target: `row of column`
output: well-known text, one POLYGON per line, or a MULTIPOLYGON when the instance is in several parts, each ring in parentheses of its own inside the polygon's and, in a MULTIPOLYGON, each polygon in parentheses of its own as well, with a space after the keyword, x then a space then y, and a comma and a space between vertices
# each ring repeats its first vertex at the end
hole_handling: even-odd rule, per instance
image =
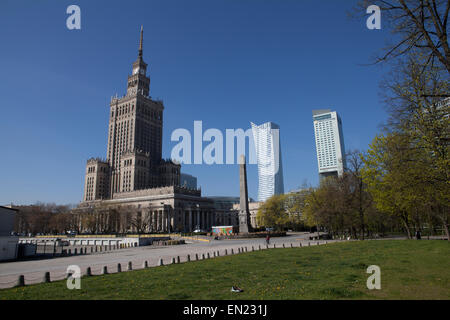
POLYGON ((184 232, 191 232, 198 229, 206 231, 210 231, 215 224, 215 212, 206 210, 206 211, 199 208, 189 208, 182 211, 182 224, 184 232))
POLYGON ((174 231, 174 220, 170 209, 165 209, 163 210, 159 210, 150 212, 150 231, 155 232, 170 232, 174 231))
POLYGON ((163 210, 158 210, 150 212, 150 224, 149 228, 151 232, 173 232, 178 231, 187 232, 191 232, 198 229, 209 232, 215 224, 216 218, 215 212, 210 210, 203 210, 199 208, 187 209, 182 209, 175 211, 171 208, 167 208, 163 210), (178 215, 181 214, 181 221, 178 215))

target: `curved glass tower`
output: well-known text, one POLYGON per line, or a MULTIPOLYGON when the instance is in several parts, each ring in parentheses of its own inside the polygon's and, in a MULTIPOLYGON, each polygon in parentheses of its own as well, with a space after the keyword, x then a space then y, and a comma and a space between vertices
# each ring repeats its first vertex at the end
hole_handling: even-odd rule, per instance
POLYGON ((284 194, 284 188, 280 139, 279 126, 271 121, 258 126, 258 125, 251 123, 258 167, 258 201, 265 201, 272 196, 278 194, 284 194))

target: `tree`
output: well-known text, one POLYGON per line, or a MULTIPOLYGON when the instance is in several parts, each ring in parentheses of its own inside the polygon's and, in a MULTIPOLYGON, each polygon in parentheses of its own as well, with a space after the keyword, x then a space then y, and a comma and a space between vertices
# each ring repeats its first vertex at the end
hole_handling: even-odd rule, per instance
POLYGON ((362 171, 363 179, 372 195, 379 210, 399 217, 401 220, 409 238, 412 238, 411 223, 419 224, 420 217, 418 209, 422 212, 424 204, 428 203, 427 199, 428 195, 424 190, 425 185, 424 172, 426 172, 427 168, 421 158, 427 156, 421 150, 415 147, 414 142, 410 136, 404 133, 396 132, 377 136, 374 140, 364 160, 365 166, 362 171))
POLYGON ((420 50, 426 57, 426 64, 433 64, 438 61, 450 74, 450 50, 447 36, 449 9, 450 11, 450 0, 364 0, 359 3, 356 9, 365 13, 366 8, 370 5, 376 5, 380 7, 382 13, 383 25, 390 27, 396 41, 385 48, 384 53, 376 59, 376 62, 381 62, 393 59, 416 50, 420 50))
POLYGON ((424 219, 423 215, 414 214, 416 220, 426 220, 433 223, 436 219, 440 221, 448 237, 450 197, 450 103, 449 99, 443 101, 441 97, 450 91, 449 77, 447 72, 439 65, 426 64, 426 59, 421 53, 411 52, 403 60, 398 62, 392 74, 384 80, 383 87, 385 94, 385 101, 389 114, 389 120, 385 131, 399 134, 409 141, 408 149, 413 149, 407 154, 410 158, 404 160, 404 165, 412 169, 413 162, 408 160, 414 159, 414 167, 416 167, 414 174, 415 180, 412 182, 416 190, 416 195, 421 197, 421 204, 427 204, 421 211, 428 212, 429 217, 424 219))
MULTIPOLYGON (((138 234, 143 233, 147 230, 151 222, 150 221, 150 215, 146 212, 141 212, 143 211, 133 207, 128 208, 130 215, 131 219, 130 220, 131 225, 138 234)), ((150 211, 150 208, 147 210, 150 211)))
POLYGON ((269 227, 273 227, 278 230, 282 230, 289 222, 289 215, 287 211, 285 206, 286 200, 286 195, 274 195, 263 203, 258 210, 256 219, 257 219, 259 225, 269 227))
POLYGON ((359 220, 359 224, 360 232, 362 240, 364 240, 366 229, 366 220, 365 216, 366 210, 370 208, 372 204, 372 198, 370 194, 366 189, 366 185, 363 180, 362 174, 362 170, 364 165, 363 160, 363 154, 356 150, 348 153, 346 157, 348 168, 345 174, 350 176, 351 189, 350 193, 353 200, 351 205, 353 210, 357 213, 359 220))
POLYGON ((316 227, 319 232, 321 226, 332 235, 340 235, 352 231, 352 220, 349 216, 347 208, 348 204, 351 200, 345 192, 345 181, 333 177, 329 177, 321 181, 320 187, 308 194, 305 200, 304 211, 304 218, 308 226, 312 227, 316 227))

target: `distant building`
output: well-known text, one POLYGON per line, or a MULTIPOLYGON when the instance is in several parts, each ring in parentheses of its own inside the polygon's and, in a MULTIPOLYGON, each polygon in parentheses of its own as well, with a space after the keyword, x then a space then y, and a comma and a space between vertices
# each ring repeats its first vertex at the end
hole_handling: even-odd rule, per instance
POLYGON ((214 207, 216 214, 216 222, 218 226, 229 226, 238 227, 239 223, 238 222, 238 211, 232 211, 234 205, 239 205, 240 199, 239 197, 228 197, 216 196, 212 196, 207 198, 213 201, 214 207))
POLYGON ((258 126, 251 122, 258 167, 258 201, 263 202, 272 196, 278 194, 284 194, 284 188, 282 163, 279 126, 271 121, 258 126))
POLYGON ((191 189, 197 189, 197 178, 191 175, 183 173, 181 173, 180 176, 180 186, 191 189))
POLYGON ((341 176, 346 168, 345 155, 345 151, 344 140, 342 130, 342 122, 337 112, 327 109, 325 110, 313 110, 313 119, 314 127, 317 158, 320 178, 322 179, 329 176, 341 176))
POLYGON ((18 246, 18 237, 13 235, 14 227, 16 216, 18 210, 6 207, 0 206, 0 261, 5 260, 13 260, 17 258, 18 246))

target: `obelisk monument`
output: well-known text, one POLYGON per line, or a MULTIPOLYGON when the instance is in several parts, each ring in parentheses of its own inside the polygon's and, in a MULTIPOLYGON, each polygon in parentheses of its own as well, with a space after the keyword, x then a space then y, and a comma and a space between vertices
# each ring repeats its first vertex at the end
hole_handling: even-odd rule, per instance
POLYGON ((239 233, 247 233, 251 232, 250 211, 249 213, 248 196, 247 178, 246 167, 246 163, 245 156, 241 155, 239 164, 240 168, 239 170, 240 176, 240 200, 239 223, 239 233))

